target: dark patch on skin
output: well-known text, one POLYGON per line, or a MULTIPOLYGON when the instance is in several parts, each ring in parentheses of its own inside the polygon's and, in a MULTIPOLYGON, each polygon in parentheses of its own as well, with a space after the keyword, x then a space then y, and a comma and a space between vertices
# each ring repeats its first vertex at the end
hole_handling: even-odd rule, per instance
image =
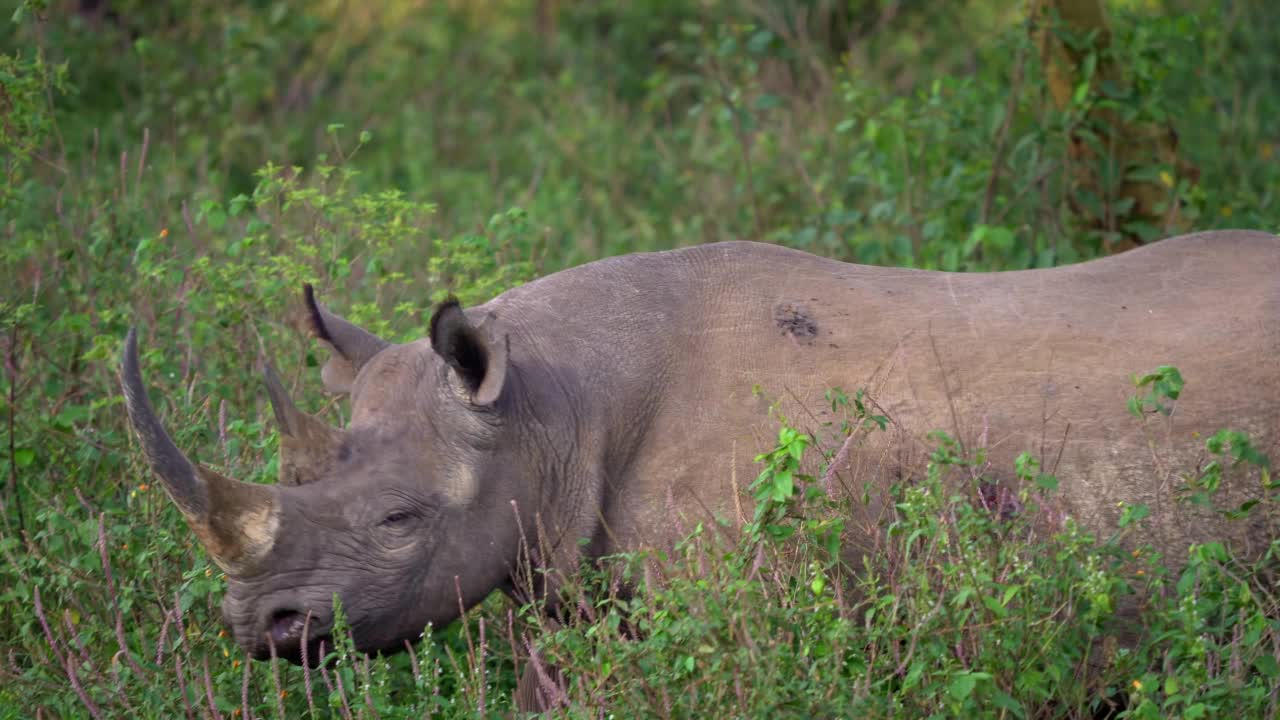
POLYGON ((785 302, 774 306, 774 319, 777 326, 784 334, 788 334, 799 340, 810 341, 818 334, 818 327, 815 321, 810 317, 806 307, 799 304, 785 302))
POLYGON ((979 503, 983 508, 1003 522, 1009 522, 1024 509, 1018 497, 1016 493, 999 481, 987 479, 978 482, 979 503))

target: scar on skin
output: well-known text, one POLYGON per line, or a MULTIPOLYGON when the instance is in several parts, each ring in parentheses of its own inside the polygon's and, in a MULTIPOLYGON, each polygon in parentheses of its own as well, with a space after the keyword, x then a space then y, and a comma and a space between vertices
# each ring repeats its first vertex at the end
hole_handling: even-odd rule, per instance
POLYGON ((784 335, 790 335, 798 340, 811 341, 818 334, 818 325, 810 316, 806 307, 797 303, 783 302, 774 307, 774 322, 784 335))

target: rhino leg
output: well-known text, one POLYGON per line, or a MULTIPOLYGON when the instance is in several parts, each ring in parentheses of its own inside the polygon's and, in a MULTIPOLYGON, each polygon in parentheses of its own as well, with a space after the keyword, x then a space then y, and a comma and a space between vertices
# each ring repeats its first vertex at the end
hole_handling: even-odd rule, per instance
POLYGON ((532 713, 540 714, 568 704, 564 689, 566 684, 564 675, 558 667, 544 662, 531 659, 526 664, 514 692, 514 704, 517 714, 532 713))

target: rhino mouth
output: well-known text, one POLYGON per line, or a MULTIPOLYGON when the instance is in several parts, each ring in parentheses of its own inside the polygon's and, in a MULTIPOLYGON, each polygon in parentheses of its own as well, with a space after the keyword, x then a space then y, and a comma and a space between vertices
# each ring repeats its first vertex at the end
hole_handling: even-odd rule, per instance
POLYGON ((269 659, 273 648, 276 656, 299 666, 305 660, 309 667, 316 667, 323 659, 322 653, 327 653, 332 650, 333 644, 328 623, 320 621, 312 614, 289 610, 278 610, 271 619, 266 634, 269 642, 255 654, 260 659, 269 659))

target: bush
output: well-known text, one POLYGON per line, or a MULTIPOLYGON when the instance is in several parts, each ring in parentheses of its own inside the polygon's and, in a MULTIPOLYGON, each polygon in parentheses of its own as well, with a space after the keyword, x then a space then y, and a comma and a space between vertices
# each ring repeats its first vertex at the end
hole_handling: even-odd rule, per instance
POLYGON ((1049 534, 1040 511, 1056 492, 1057 482, 1027 453, 1017 459, 1015 498, 996 498, 969 469, 983 466, 982 452, 967 458, 944 432, 919 480, 894 484, 884 497, 831 499, 813 477, 796 473, 808 437, 783 426, 777 449, 756 459, 767 464, 757 485, 795 488, 762 514, 740 534, 727 527, 698 527, 670 556, 654 553, 620 556, 605 576, 592 576, 574 591, 584 622, 547 632, 539 647, 544 662, 555 662, 569 679, 560 695, 571 716, 587 716, 603 706, 620 715, 686 717, 707 713, 747 717, 989 717, 1167 717, 1266 716, 1275 711, 1277 600, 1255 568, 1242 568, 1218 545, 1196 546, 1182 575, 1168 579, 1158 563, 1121 549, 1122 534, 1142 531, 1136 518, 1116 537, 1095 539, 1069 520, 1049 534), (846 520, 867 504, 891 508, 885 541, 863 550, 858 574, 840 561, 839 542, 846 520), (1137 647, 1116 646, 1136 622, 1151 632, 1137 647), (638 589, 632 597, 618 592, 620 578, 638 589), (787 531, 752 532, 770 525, 787 531), (1128 610, 1141 602, 1141 619, 1128 610))

